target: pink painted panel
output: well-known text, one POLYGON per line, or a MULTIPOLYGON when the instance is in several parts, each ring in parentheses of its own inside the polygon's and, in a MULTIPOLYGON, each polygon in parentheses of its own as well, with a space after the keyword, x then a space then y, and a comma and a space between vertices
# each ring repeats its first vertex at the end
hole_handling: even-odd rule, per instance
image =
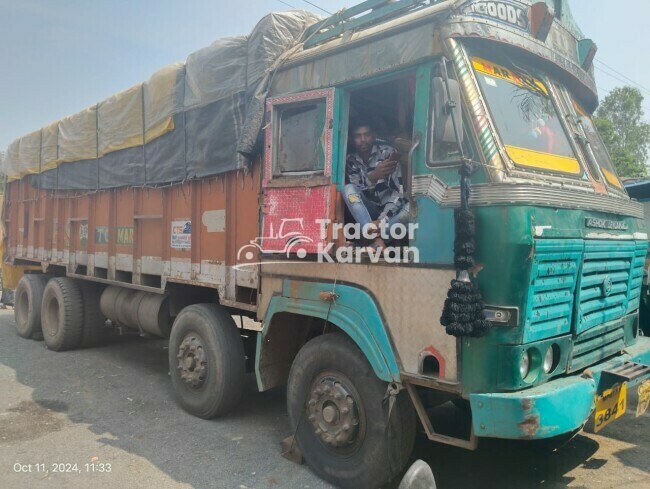
POLYGON ((296 253, 302 248, 308 253, 317 253, 319 242, 326 246, 327 238, 321 240, 321 229, 318 219, 325 219, 329 216, 330 198, 330 186, 321 186, 317 187, 275 188, 265 190, 262 248, 266 252, 274 252, 288 254, 296 253))

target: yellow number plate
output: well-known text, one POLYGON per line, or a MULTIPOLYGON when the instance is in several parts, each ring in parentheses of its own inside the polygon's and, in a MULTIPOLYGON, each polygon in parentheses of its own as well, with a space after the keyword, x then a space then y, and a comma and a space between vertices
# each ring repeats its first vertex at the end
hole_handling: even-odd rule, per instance
POLYGON ((638 389, 638 398, 639 398, 637 407, 636 416, 638 417, 642 415, 647 411, 650 404, 650 380, 647 380, 641 384, 638 389))
POLYGON ((595 422, 594 431, 598 432, 610 423, 624 414, 627 406, 627 384, 623 383, 615 386, 608 390, 604 391, 602 395, 597 395, 596 399, 595 422))

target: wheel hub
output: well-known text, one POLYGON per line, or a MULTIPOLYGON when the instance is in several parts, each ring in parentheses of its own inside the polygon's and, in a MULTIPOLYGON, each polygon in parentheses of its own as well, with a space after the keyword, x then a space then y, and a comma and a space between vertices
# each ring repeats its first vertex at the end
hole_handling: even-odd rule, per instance
POLYGON ((345 447, 354 443, 358 432, 359 424, 358 406, 349 388, 341 380, 335 377, 329 376, 315 383, 312 387, 307 404, 308 419, 313 425, 315 432, 326 445, 335 448, 345 447))
POLYGON ((180 370, 181 378, 185 383, 195 388, 201 386, 205 380, 207 372, 207 360, 204 347, 200 338, 196 335, 192 334, 185 337, 179 348, 177 356, 178 362, 177 370, 180 370))

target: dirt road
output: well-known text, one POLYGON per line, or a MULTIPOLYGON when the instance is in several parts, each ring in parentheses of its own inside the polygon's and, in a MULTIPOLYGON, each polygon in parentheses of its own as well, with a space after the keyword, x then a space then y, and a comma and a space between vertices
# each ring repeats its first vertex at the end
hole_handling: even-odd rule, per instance
MULTIPOLYGON (((186 414, 174 402, 168 375, 166 341, 127 337, 100 348, 62 353, 48 352, 43 343, 21 339, 14 332, 13 311, 0 311, 0 487, 23 488, 202 488, 330 488, 303 466, 296 465, 279 456, 279 442, 290 434, 283 389, 258 394, 253 375, 247 379, 244 402, 237 411, 219 420, 205 421, 186 414)), ((650 487, 650 416, 636 419, 629 413, 598 435, 581 435, 549 456, 521 451, 518 447, 484 444, 473 453, 418 440, 414 456, 427 460, 433 468, 440 489, 465 488, 598 488, 621 487, 637 489, 650 487)))

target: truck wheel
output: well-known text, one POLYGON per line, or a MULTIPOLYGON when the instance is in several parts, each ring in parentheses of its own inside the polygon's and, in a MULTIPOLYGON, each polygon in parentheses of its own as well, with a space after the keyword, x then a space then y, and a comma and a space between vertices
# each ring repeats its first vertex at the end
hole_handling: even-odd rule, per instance
POLYGON ((297 442, 306 461, 320 477, 338 486, 356 488, 374 488, 390 481, 399 474, 407 462, 413 449, 416 427, 415 412, 405 390, 399 394, 389 416, 389 403, 385 398, 388 385, 378 378, 363 354, 348 337, 338 334, 327 334, 309 341, 299 352, 294 361, 289 375, 287 399, 290 422, 297 442))
POLYGON ((110 331, 106 326, 106 318, 102 313, 100 307, 100 297, 104 288, 91 283, 85 283, 81 289, 82 294, 84 315, 81 344, 82 347, 89 347, 101 345, 107 338, 110 331))
POLYGON ((14 312, 17 334, 23 338, 42 339, 41 314, 41 307, 43 294, 47 280, 46 276, 34 274, 26 274, 20 279, 15 292, 14 312))
POLYGON ((79 287, 76 282, 68 278, 53 278, 47 284, 43 294, 42 313, 41 311, 44 339, 48 348, 55 351, 61 351, 73 349, 79 346, 82 337, 83 325, 83 310, 82 295, 79 287))
POLYGON ((172 327, 169 345, 169 366, 172 383, 179 404, 188 412, 200 418, 209 419, 227 412, 235 407, 239 402, 241 397, 245 371, 245 358, 243 344, 237 327, 229 314, 220 306, 213 304, 200 304, 186 307, 177 317, 172 327))

